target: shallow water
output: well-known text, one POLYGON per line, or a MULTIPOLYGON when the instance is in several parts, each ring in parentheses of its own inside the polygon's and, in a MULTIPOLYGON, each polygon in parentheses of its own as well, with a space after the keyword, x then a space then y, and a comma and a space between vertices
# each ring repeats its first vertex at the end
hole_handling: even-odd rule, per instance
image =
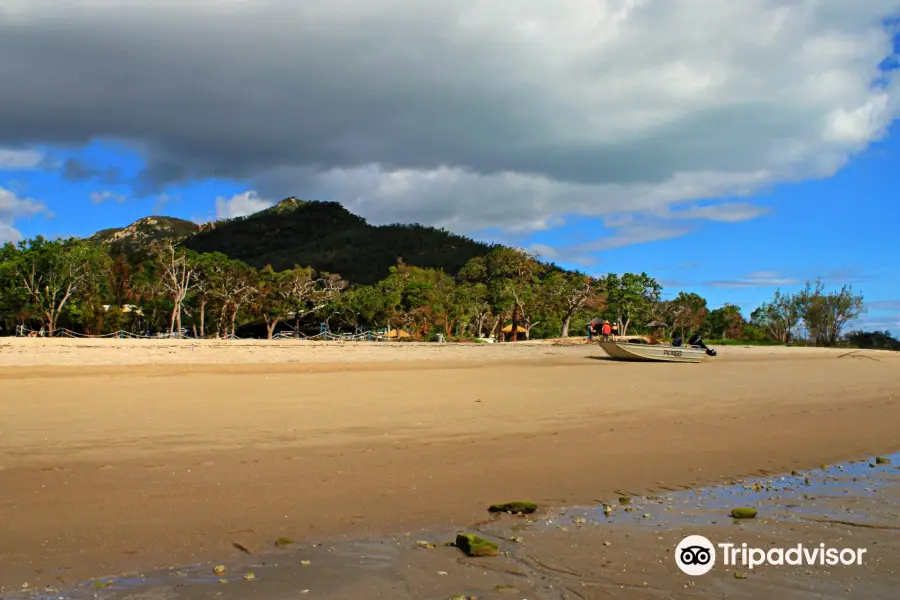
POLYGON ((895 523, 900 507, 896 491, 900 490, 900 452, 886 456, 891 463, 877 465, 874 457, 775 477, 741 480, 729 485, 714 486, 656 496, 630 498, 630 502, 590 508, 576 508, 559 511, 544 524, 557 525, 561 522, 583 519, 587 522, 599 522, 670 528, 692 525, 734 524, 737 520, 731 518, 729 512, 736 507, 752 507, 758 509, 758 519, 793 521, 808 519, 877 524, 893 518, 895 523), (855 510, 862 502, 865 510, 855 510), (892 498, 887 488, 895 491, 892 498))
MULTIPOLYGON (((447 599, 459 593, 480 598, 518 598, 671 597, 671 586, 683 584, 686 592, 733 597, 778 591, 778 597, 825 597, 839 589, 844 598, 861 575, 848 575, 850 583, 836 577, 811 580, 805 592, 777 574, 755 581, 709 580, 702 592, 668 565, 671 537, 686 529, 742 528, 773 540, 787 540, 800 524, 821 529, 803 529, 803 535, 850 535, 862 526, 868 541, 887 552, 900 529, 900 453, 890 455, 890 464, 875 464, 874 458, 781 476, 742 480, 725 485, 647 497, 631 497, 629 502, 605 506, 558 509, 527 516, 504 515, 471 529, 498 543, 505 556, 470 560, 457 549, 444 545, 456 535, 454 531, 423 532, 361 540, 336 540, 331 544, 291 544, 255 557, 237 551, 221 561, 88 581, 64 589, 24 590, 0 595, 5 600, 175 600, 201 598, 371 598, 447 599), (732 520, 730 509, 747 505, 759 511, 756 519, 732 520), (429 541, 434 547, 418 548, 418 540, 429 541), (213 572, 216 564, 226 567, 223 574, 213 572), (607 551, 612 543, 617 553, 607 551)), ((869 577, 865 598, 891 597, 900 576, 900 558, 896 575, 892 565, 876 564, 869 577)))

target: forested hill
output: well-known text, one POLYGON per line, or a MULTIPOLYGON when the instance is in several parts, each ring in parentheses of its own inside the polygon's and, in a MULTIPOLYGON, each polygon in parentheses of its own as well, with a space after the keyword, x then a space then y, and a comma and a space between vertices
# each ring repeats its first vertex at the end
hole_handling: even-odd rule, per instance
MULTIPOLYGON (((289 197, 273 207, 248 216, 185 228, 180 226, 170 231, 159 231, 159 237, 175 237, 182 239, 184 247, 202 253, 218 252, 258 268, 270 265, 276 270, 288 269, 298 265, 338 274, 353 284, 372 284, 386 277, 400 257, 404 263, 427 268, 439 268, 451 274, 458 272, 471 258, 488 254, 495 246, 483 243, 439 229, 417 225, 399 225, 373 226, 335 202, 304 201, 289 197)), ((121 232, 116 239, 118 246, 132 252, 138 243, 123 244, 121 232)), ((110 236, 108 231, 95 234, 94 239, 106 240, 110 236)), ((134 225, 115 232, 131 231, 134 225)), ((151 239, 143 235, 141 241, 151 239)))
POLYGON ((166 239, 172 239, 178 242, 198 232, 198 225, 193 222, 177 218, 161 216, 151 216, 140 219, 125 227, 105 229, 97 232, 88 239, 105 245, 115 254, 136 255, 145 254, 153 243, 166 239))

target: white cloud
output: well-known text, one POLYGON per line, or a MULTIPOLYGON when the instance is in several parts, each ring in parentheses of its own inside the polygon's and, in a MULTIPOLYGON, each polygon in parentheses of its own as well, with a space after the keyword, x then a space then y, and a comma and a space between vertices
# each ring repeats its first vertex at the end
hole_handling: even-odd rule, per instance
POLYGON ((19 241, 22 237, 21 233, 15 228, 15 220, 19 218, 27 218, 41 213, 50 218, 52 214, 44 204, 32 198, 20 197, 13 191, 0 187, 0 243, 11 241, 19 241))
POLYGON ((93 204, 99 204, 105 201, 110 200, 114 201, 120 204, 124 203, 126 200, 126 196, 122 194, 117 194, 110 191, 102 191, 98 192, 93 192, 89 194, 90 199, 93 204))
POLYGON ((0 147, 0 170, 20 170, 33 169, 39 166, 44 158, 44 154, 38 151, 27 149, 13 149, 0 147))
POLYGON ((275 203, 260 198, 256 192, 252 191, 246 191, 235 195, 230 198, 221 197, 217 197, 215 201, 215 213, 216 219, 225 219, 244 216, 263 210, 273 205, 275 203))
POLYGON ((850 329, 857 329, 867 331, 889 331, 896 335, 900 334, 900 313, 889 315, 884 318, 864 318, 854 321, 851 325, 850 329))
POLYGON ((612 235, 602 237, 586 243, 570 246, 568 250, 576 254, 583 254, 594 253, 632 245, 652 242, 681 237, 693 231, 688 227, 675 227, 652 225, 633 225, 620 228, 612 235))
MULTIPOLYGON (((606 216, 633 212, 662 215, 681 206, 695 218, 733 222, 759 216, 761 209, 743 203, 715 209, 690 202, 744 196, 778 183, 830 176, 870 142, 883 136, 900 109, 898 77, 888 74, 884 85, 874 86, 879 64, 893 53, 891 35, 880 21, 898 8, 896 0, 822 0, 715 2, 704 0, 442 0, 340 0, 338 4, 284 0, 180 1, 176 23, 161 5, 114 0, 4 0, 0 37, 17 50, 17 60, 0 64, 8 126, 0 130, 0 144, 47 140, 76 144, 103 136, 138 147, 150 163, 141 183, 156 194, 155 186, 221 176, 244 181, 263 198, 301 197, 340 201, 375 222, 418 221, 468 232, 498 227, 510 232, 553 228, 567 215, 606 216), (87 61, 95 66, 77 78, 65 77, 87 61), (248 44, 224 44, 230 32, 248 44), (64 114, 55 99, 66 97, 64 114)), ((223 214, 242 212, 239 203, 223 199, 223 214)))
POLYGON ((714 221, 734 223, 751 220, 770 213, 770 209, 743 202, 734 202, 722 204, 701 206, 691 206, 687 208, 674 211, 669 210, 659 215, 666 218, 675 219, 705 219, 714 221))
POLYGON ((758 271, 749 274, 740 279, 732 280, 719 280, 706 282, 703 284, 711 287, 736 288, 777 287, 797 285, 801 283, 799 280, 784 276, 776 272, 770 271, 758 271))
POLYGON ((875 311, 900 311, 900 300, 884 300, 880 301, 876 301, 866 302, 865 304, 868 309, 875 311))
POLYGON ((668 207, 690 200, 715 198, 738 192, 748 193, 767 177, 764 173, 706 173, 676 174, 660 184, 614 184, 592 185, 554 181, 542 176, 514 173, 483 175, 456 168, 443 167, 430 171, 407 170, 389 171, 374 166, 355 169, 333 169, 322 173, 309 170, 282 169, 269 172, 264 178, 266 185, 260 192, 274 197, 277 189, 304 189, 307 197, 335 199, 377 224, 397 221, 399 214, 405 220, 427 223, 466 233, 497 227, 510 232, 525 232, 552 229, 563 224, 562 214, 609 218, 626 213, 672 218, 725 220, 729 213, 747 218, 751 209, 761 214, 762 209, 743 203, 734 203, 740 210, 733 210, 729 204, 671 212, 668 207))

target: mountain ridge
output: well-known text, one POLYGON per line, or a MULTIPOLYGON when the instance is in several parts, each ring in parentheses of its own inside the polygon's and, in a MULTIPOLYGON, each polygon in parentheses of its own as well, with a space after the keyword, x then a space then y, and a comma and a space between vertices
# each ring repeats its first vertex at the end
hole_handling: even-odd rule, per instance
POLYGON ((217 252, 259 268, 269 265, 276 270, 288 269, 296 265, 312 267, 319 271, 337 273, 353 284, 372 284, 386 276, 398 260, 424 268, 439 268, 454 275, 472 258, 485 255, 500 245, 481 242, 442 229, 415 224, 372 225, 337 202, 306 200, 288 197, 273 206, 249 215, 200 224, 173 217, 153 216, 140 219, 125 227, 104 229, 90 236, 89 240, 107 245, 115 252, 127 255, 145 254, 153 242, 170 238, 190 250, 202 253, 217 252))

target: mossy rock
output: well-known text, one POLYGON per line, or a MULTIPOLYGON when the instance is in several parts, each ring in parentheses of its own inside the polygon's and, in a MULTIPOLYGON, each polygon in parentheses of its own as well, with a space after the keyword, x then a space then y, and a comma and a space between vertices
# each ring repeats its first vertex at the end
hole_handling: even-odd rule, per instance
POLYGON ((621 504, 628 504, 631 502, 631 498, 627 496, 620 496, 617 501, 621 504))
POLYGON ((275 542, 275 546, 280 548, 288 546, 295 543, 292 539, 285 537, 279 537, 275 542))
POLYGON ((455 545, 467 555, 471 557, 491 556, 495 556, 499 555, 499 547, 495 544, 474 534, 458 533, 455 545))
POLYGON ((753 508, 747 507, 740 507, 732 509, 731 513, 731 517, 737 519, 751 519, 757 517, 757 510, 753 508))
POLYGON ((891 459, 887 457, 881 456, 875 458, 875 463, 878 464, 889 464, 891 463, 891 459))
POLYGON ((527 501, 514 501, 510 502, 493 504, 488 508, 489 512, 498 513, 516 513, 529 514, 533 513, 538 509, 538 505, 536 503, 527 501))

